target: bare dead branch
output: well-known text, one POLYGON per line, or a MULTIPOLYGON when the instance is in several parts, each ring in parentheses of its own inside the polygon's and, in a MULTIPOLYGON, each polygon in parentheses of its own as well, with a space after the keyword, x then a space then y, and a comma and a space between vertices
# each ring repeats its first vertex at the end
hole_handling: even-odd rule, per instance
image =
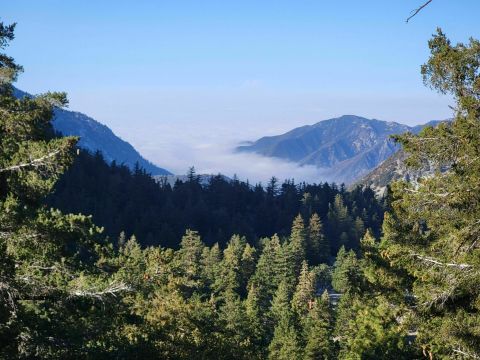
POLYGON ((16 165, 0 169, 0 172, 15 171, 19 170, 23 168, 31 167, 35 167, 34 168, 46 165, 47 160, 48 160, 53 157, 60 153, 60 149, 58 149, 45 155, 39 158, 34 159, 29 162, 16 165))
POLYGON ((414 257, 425 262, 444 267, 451 267, 456 268, 461 270, 474 268, 473 267, 473 265, 467 264, 447 263, 445 263, 430 257, 426 257, 419 254, 412 254, 414 257))
POLYGON ((416 16, 416 15, 433 1, 434 0, 429 0, 427 1, 419 7, 413 10, 412 9, 411 15, 407 18, 406 22, 408 23, 410 19, 411 19, 416 16))
MULTIPOLYGON (((446 193, 434 193, 430 192, 426 194, 430 195, 428 196, 433 196, 443 198, 448 197, 452 194, 448 192, 446 193)), ((405 188, 407 189, 403 189, 407 192, 415 194, 420 194, 423 193, 417 190, 411 189, 405 188)))
POLYGON ((106 288, 102 290, 94 289, 82 289, 74 290, 70 295, 74 297, 87 297, 96 298, 102 300, 105 295, 111 295, 115 297, 117 293, 124 292, 129 292, 133 290, 132 287, 122 282, 118 283, 112 283, 106 288))
POLYGON ((464 356, 470 358, 476 359, 480 359, 480 356, 476 354, 470 353, 468 353, 459 349, 453 349, 453 352, 464 356))

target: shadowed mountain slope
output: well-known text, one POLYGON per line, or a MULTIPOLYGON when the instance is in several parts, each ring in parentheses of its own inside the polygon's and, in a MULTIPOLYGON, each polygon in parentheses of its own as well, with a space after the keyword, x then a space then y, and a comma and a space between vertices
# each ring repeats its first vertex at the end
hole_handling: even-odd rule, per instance
POLYGON ((417 133, 424 125, 412 127, 397 123, 365 118, 352 115, 346 115, 336 118, 322 121, 315 124, 299 127, 281 135, 264 137, 248 145, 237 147, 238 152, 252 152, 269 157, 274 157, 304 165, 312 165, 322 169, 324 180, 350 184, 359 180, 400 149, 389 137, 393 134, 400 134, 408 131, 417 133))
MULTIPOLYGON (((63 109, 56 109, 53 124, 55 130, 66 136, 76 136, 80 137, 78 146, 92 153, 100 150, 106 162, 110 163, 114 161, 118 164, 124 164, 133 170, 136 163, 148 173, 155 175, 170 175, 170 172, 157 166, 144 158, 131 144, 123 140, 113 133, 111 129, 92 118, 84 114, 63 109)), ((15 89, 15 96, 19 98, 31 95, 18 89, 15 89)))

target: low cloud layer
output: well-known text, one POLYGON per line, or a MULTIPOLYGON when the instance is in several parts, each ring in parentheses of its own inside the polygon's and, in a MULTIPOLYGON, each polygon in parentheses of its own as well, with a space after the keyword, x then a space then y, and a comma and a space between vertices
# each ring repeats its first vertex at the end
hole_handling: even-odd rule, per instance
POLYGON ((245 140, 256 139, 252 135, 250 129, 246 128, 233 130, 228 126, 222 127, 220 123, 212 129, 198 124, 177 124, 158 124, 154 127, 146 128, 141 127, 129 132, 129 137, 135 139, 143 139, 132 143, 146 158, 158 165, 164 167, 175 174, 180 175, 186 174, 190 166, 194 166, 198 174, 216 174, 220 173, 230 177, 237 175, 239 179, 244 181, 248 180, 253 184, 260 182, 264 184, 273 176, 281 180, 293 178, 296 182, 305 181, 310 183, 324 181, 325 177, 319 169, 313 166, 305 166, 301 167, 293 163, 249 153, 238 153, 234 151, 236 146, 245 140))
POLYGON ((266 184, 273 175, 281 180, 294 179, 297 183, 303 181, 311 183, 325 181, 327 175, 319 169, 313 166, 299 166, 294 163, 283 161, 279 159, 264 157, 256 154, 244 153, 238 153, 234 151, 236 142, 207 142, 168 143, 158 144, 153 143, 148 146, 142 146, 144 154, 156 163, 160 164, 176 174, 185 174, 190 166, 194 166, 198 174, 216 174, 220 173, 230 177, 237 175, 240 180, 249 180, 251 184, 260 183, 266 184))
POLYGON ((413 124, 425 123, 430 120, 447 118, 450 112, 448 99, 431 93, 413 94, 409 96, 372 96, 361 92, 352 94, 326 92, 316 93, 294 92, 281 92, 265 87, 260 80, 247 80, 241 86, 230 88, 184 88, 174 89, 156 88, 134 88, 96 89, 72 94, 74 108, 86 113, 112 128, 115 133, 132 144, 144 157, 176 174, 185 174, 190 166, 195 166, 198 173, 223 174, 230 177, 236 174, 240 179, 265 183, 274 175, 281 180, 293 178, 297 181, 318 182, 328 180, 328 173, 312 166, 300 167, 293 163, 249 154, 237 154, 232 151, 240 142, 255 140, 262 136, 277 135, 297 127, 346 114, 354 114, 366 117, 413 124))
POLYGON ((324 181, 326 179, 321 170, 313 166, 298 166, 294 163, 283 161, 279 159, 264 157, 255 154, 241 153, 234 153, 230 147, 222 147, 212 144, 213 145, 199 147, 190 149, 190 156, 185 157, 196 166, 198 173, 212 174, 221 173, 230 177, 236 174, 242 180, 248 180, 252 183, 256 183, 260 182, 264 184, 273 176, 281 180, 290 179, 294 179, 297 183, 303 181, 311 183, 324 181))

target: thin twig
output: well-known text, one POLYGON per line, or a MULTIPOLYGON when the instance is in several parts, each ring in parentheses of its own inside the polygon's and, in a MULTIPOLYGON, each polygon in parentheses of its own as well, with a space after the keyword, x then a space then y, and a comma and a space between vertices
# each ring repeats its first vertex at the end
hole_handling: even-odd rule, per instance
POLYGON ((408 23, 410 19, 411 19, 415 16, 423 9, 433 1, 434 0, 428 0, 422 5, 416 9, 412 11, 410 16, 407 18, 406 22, 408 23))

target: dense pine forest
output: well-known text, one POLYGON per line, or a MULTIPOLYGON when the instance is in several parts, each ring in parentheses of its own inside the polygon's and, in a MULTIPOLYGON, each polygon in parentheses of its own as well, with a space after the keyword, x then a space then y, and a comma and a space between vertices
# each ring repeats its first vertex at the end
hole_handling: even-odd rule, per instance
POLYGON ((319 220, 333 254, 343 245, 350 249, 358 249, 359 243, 367 228, 379 236, 384 210, 382 202, 376 199, 373 190, 360 188, 347 192, 344 187, 326 183, 317 185, 295 184, 292 179, 281 184, 273 177, 264 189, 260 184, 253 186, 235 179, 229 180, 219 175, 213 177, 203 186, 192 168, 186 182, 177 181, 173 187, 162 181, 158 183, 138 167, 132 174, 126 166, 107 165, 99 153, 92 155, 86 152, 81 152, 69 170, 60 178, 53 192, 47 199, 47 204, 66 213, 92 214, 95 224, 105 227, 105 234, 115 241, 122 231, 127 238, 134 234, 142 246, 160 246, 177 248, 185 229, 197 230, 207 245, 219 244, 222 249, 233 234, 242 234, 252 246, 261 238, 277 234, 282 237, 289 234, 292 221, 299 213, 308 222, 312 217, 319 220))
MULTIPOLYGON (((438 91, 451 94, 456 102, 455 121, 425 128, 419 135, 406 134, 395 137, 409 155, 407 165, 420 168, 426 161, 439 171, 415 184, 400 181, 391 185, 385 207, 374 198, 372 190, 351 190, 327 184, 314 185, 270 182, 265 188, 216 177, 203 187, 192 172, 188 181, 171 186, 157 183, 139 168, 132 173, 121 165, 106 165, 100 155, 77 154, 76 138, 55 136, 50 125, 54 108, 68 105, 65 93, 52 93, 18 99, 14 96, 12 84, 23 69, 9 55, 0 52, 0 357, 6 359, 440 359, 474 359, 480 357, 480 200, 480 42, 472 39, 468 44, 452 44, 439 29, 428 44, 432 55, 421 69, 425 83, 438 91)), ((14 25, 0 24, 0 48, 2 52, 14 37, 14 25)))

